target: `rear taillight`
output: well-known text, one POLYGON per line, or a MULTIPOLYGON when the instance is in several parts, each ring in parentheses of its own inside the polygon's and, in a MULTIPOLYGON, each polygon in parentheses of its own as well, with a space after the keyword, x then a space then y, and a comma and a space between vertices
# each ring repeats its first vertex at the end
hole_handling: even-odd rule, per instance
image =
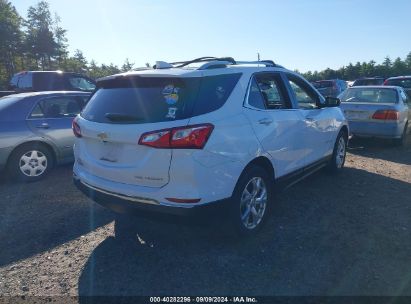
POLYGON ((73 119, 72 124, 72 129, 75 136, 79 138, 82 137, 81 130, 81 129, 76 120, 77 119, 73 119))
POLYGON ((382 120, 399 120, 399 112, 394 110, 379 110, 375 112, 372 117, 373 119, 382 120))
POLYGON ((199 125, 192 125, 190 126, 173 128, 144 133, 140 138, 138 143, 141 145, 144 145, 156 148, 190 149, 202 149, 205 145, 214 127, 212 124, 201 124, 199 125))

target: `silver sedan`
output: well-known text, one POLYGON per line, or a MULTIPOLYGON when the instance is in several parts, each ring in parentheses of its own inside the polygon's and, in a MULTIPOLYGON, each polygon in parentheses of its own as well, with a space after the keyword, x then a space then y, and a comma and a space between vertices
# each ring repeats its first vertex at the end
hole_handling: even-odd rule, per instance
POLYGON ((349 88, 339 95, 341 102, 341 107, 349 123, 350 131, 351 135, 362 137, 392 138, 396 144, 401 145, 405 144, 409 122, 411 118, 411 112, 409 108, 410 101, 402 88, 394 86, 358 86, 349 88))
POLYGON ((73 161, 73 150, 74 136, 71 129, 72 120, 78 114, 89 97, 90 93, 78 92, 34 92, 11 95, 0 98, 0 169, 7 169, 8 173, 17 179, 25 181, 34 181, 43 177, 56 164, 73 161))

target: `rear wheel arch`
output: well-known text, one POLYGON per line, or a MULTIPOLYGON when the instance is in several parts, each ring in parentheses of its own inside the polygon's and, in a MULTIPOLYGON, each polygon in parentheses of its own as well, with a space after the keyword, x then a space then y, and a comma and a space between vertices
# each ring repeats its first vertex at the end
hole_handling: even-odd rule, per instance
MULTIPOLYGON (((266 157, 264 156, 259 156, 248 163, 243 170, 237 180, 236 186, 238 182, 245 173, 253 167, 257 166, 265 170, 273 181, 275 180, 275 171, 271 161, 266 157)), ((233 193, 234 191, 236 189, 233 189, 233 193)))
POLYGON ((345 125, 343 125, 340 130, 339 133, 343 132, 346 137, 347 140, 348 138, 348 134, 349 136, 348 131, 348 127, 345 125))

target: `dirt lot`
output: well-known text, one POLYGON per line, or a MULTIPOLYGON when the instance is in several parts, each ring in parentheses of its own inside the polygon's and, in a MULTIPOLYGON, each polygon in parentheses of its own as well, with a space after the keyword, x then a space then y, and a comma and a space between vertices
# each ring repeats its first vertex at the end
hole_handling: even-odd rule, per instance
POLYGON ((16 184, 3 179, 0 184, 0 295, 234 295, 411 295, 411 141, 406 148, 392 148, 384 142, 353 141, 349 151, 345 171, 336 177, 319 172, 281 194, 276 202, 275 212, 258 238, 236 241, 219 233, 218 227, 183 226, 176 224, 143 220, 139 234, 139 243, 133 246, 121 246, 113 238, 113 214, 88 200, 72 186, 70 166, 60 167, 43 181, 30 184, 16 184))

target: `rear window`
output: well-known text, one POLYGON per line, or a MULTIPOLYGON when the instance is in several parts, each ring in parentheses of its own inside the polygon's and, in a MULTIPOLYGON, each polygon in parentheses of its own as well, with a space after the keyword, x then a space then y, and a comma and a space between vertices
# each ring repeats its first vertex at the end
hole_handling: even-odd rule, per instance
POLYGON ((333 87, 333 82, 331 81, 318 81, 313 83, 314 87, 318 89, 320 88, 324 88, 333 87))
POLYGON ((411 78, 405 78, 401 79, 393 79, 387 80, 386 85, 397 86, 404 87, 402 88, 410 89, 411 87, 411 78))
POLYGON ((32 74, 30 73, 25 73, 23 74, 18 76, 18 81, 17 86, 19 90, 23 91, 27 90, 31 90, 33 86, 32 79, 32 74))
POLYGON ((8 96, 0 98, 0 112, 1 112, 21 99, 23 98, 19 97, 9 97, 8 96))
POLYGON ((378 85, 382 85, 384 83, 384 79, 374 78, 376 79, 360 79, 355 81, 353 85, 354 86, 361 86, 378 85))
POLYGON ((16 106, 18 106, 19 101, 23 99, 20 97, 9 97, 7 96, 5 97, 0 98, 0 123, 3 122, 16 120, 20 119, 20 118, 22 111, 17 110, 18 112, 16 113, 16 106))
POLYGON ((100 82, 98 90, 91 98, 81 115, 85 119, 96 122, 107 123, 120 123, 131 124, 161 122, 183 119, 211 112, 221 107, 226 101, 240 78, 241 74, 228 74, 198 78, 187 78, 131 77, 114 79, 100 82))
POLYGON ((398 94, 396 90, 392 89, 368 88, 350 88, 340 95, 340 100, 343 102, 359 102, 382 103, 398 103, 398 94))

